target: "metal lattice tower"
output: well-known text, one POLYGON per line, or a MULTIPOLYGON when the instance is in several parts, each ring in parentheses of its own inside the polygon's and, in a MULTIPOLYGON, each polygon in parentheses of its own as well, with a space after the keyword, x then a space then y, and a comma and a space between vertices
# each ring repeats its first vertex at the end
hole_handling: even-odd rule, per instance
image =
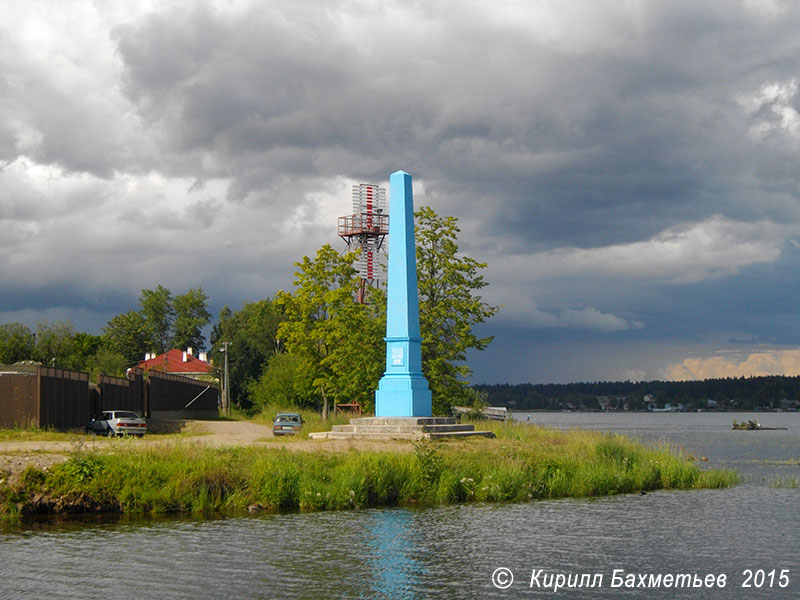
POLYGON ((361 251, 355 265, 361 280, 356 300, 363 304, 366 299, 366 287, 379 285, 379 280, 385 278, 381 265, 377 261, 378 254, 388 233, 389 218, 386 209, 386 189, 375 185, 361 184, 353 187, 353 214, 338 218, 338 235, 346 242, 349 251, 359 247, 361 251))

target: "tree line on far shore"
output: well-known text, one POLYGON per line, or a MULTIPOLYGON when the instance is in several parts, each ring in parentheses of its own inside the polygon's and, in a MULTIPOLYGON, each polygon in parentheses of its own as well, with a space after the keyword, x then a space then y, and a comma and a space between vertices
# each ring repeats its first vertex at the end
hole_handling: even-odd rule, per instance
POLYGON ((505 406, 512 410, 601 410, 600 399, 606 403, 606 408, 621 410, 647 410, 650 398, 655 408, 662 408, 667 404, 674 406, 682 405, 688 410, 742 410, 794 408, 800 403, 800 376, 758 376, 748 377, 709 379, 700 381, 598 382, 586 382, 563 384, 518 384, 474 385, 475 389, 485 395, 487 403, 493 406, 505 406))
MULTIPOLYGON (((385 367, 385 290, 368 288, 368 303, 358 304, 355 295, 361 281, 354 266, 355 252, 341 254, 326 243, 313 258, 302 257, 292 291, 279 291, 271 298, 244 303, 239 310, 223 307, 211 331, 209 353, 217 367, 223 365, 223 343, 229 342, 230 400, 241 408, 257 411, 272 406, 318 409, 338 403, 359 402, 366 413, 374 410, 374 392, 385 367)), ((76 331, 70 322, 40 323, 34 331, 20 323, 0 324, 0 365, 31 359, 44 364, 90 372, 95 381, 98 374, 122 375, 127 368, 142 360, 147 352, 162 353, 172 348, 206 350, 203 330, 211 323, 207 295, 201 287, 174 296, 169 289, 159 284, 154 290, 142 289, 137 307, 110 319, 99 336, 76 331)), ((473 404, 477 394, 468 386, 471 372, 465 363, 467 349, 484 349, 493 338, 475 336, 473 327, 491 317, 499 309, 483 301, 478 293, 486 284, 481 272, 488 265, 458 254, 456 218, 440 216, 426 206, 415 213, 423 371, 432 391, 435 415, 448 413, 452 404, 473 404)))

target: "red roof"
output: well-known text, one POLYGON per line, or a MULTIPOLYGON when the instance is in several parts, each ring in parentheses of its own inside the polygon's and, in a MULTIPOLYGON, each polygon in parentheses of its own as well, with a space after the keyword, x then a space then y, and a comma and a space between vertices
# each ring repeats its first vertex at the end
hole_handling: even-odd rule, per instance
POLYGON ((144 360, 138 363, 139 368, 165 372, 170 373, 213 373, 213 367, 208 363, 190 354, 186 354, 186 362, 183 361, 184 352, 178 349, 172 349, 165 353, 156 356, 148 360, 144 360))

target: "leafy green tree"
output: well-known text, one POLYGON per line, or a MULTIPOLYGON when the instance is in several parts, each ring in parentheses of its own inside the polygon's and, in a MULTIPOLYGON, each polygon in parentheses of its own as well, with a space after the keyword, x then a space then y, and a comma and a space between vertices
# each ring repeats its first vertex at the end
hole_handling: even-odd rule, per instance
POLYGON ((340 312, 338 322, 331 328, 330 345, 333 349, 324 360, 325 365, 335 374, 331 388, 335 395, 337 402, 344 403, 358 402, 365 411, 374 412, 375 390, 385 367, 385 346, 384 339, 386 324, 386 294, 371 287, 367 292, 367 304, 346 304, 340 312))
POLYGON ((35 359, 45 365, 52 366, 58 366, 66 368, 74 368, 71 359, 74 351, 73 339, 76 334, 74 327, 69 321, 49 322, 44 321, 37 324, 35 359))
MULTIPOLYGON (((278 335, 288 352, 299 361, 293 384, 302 398, 313 398, 317 407, 329 400, 344 402, 358 401, 366 411, 374 410, 374 393, 385 365, 384 343, 386 299, 384 291, 369 289, 369 304, 357 304, 354 299, 359 280, 352 265, 354 254, 340 254, 327 244, 321 248, 313 260, 305 256, 299 264, 293 293, 279 292, 275 300, 284 310, 286 319, 279 328, 278 335)), ((491 342, 492 337, 478 337, 472 328, 491 317, 499 309, 482 301, 477 292, 487 285, 480 271, 487 265, 458 254, 457 221, 454 217, 439 217, 432 209, 425 207, 416 212, 417 259, 423 370, 432 389, 434 414, 449 414, 451 403, 471 403, 475 396, 467 387, 470 370, 465 363, 467 349, 482 350, 491 342)), ((268 369, 262 377, 268 379, 273 375, 268 369)))
MULTIPOLYGON (((36 335, 26 326, 18 323, 0 324, 0 363, 11 363, 23 360, 34 360, 43 364, 69 369, 88 371, 98 362, 98 354, 112 352, 103 348, 103 337, 83 332, 76 332, 70 321, 56 322, 43 322, 38 323, 36 335)), ((115 371, 124 371, 124 365, 115 371)))
POLYGON ((159 284, 155 290, 143 289, 139 298, 140 312, 144 319, 150 343, 150 350, 156 350, 159 354, 168 351, 172 346, 172 329, 175 312, 172 302, 172 296, 170 290, 159 284))
POLYGON ((415 213, 416 227, 417 263, 423 372, 427 378, 432 392, 434 414, 448 414, 451 404, 470 402, 469 392, 466 388, 471 371, 465 363, 467 350, 484 350, 492 340, 492 336, 478 337, 474 332, 474 327, 492 317, 500 308, 486 304, 477 293, 487 285, 481 273, 488 265, 458 254, 457 235, 460 231, 455 217, 440 217, 429 207, 422 207, 415 213))
POLYGON ((139 311, 129 310, 128 312, 118 315, 111 319, 103 329, 104 345, 111 351, 125 357, 128 365, 134 364, 143 359, 146 352, 151 351, 151 331, 143 314, 139 311))
POLYGON ((171 347, 184 348, 191 347, 199 351, 205 349, 205 342, 202 330, 210 323, 211 315, 207 309, 208 297, 202 288, 188 290, 185 294, 178 295, 173 299, 174 321, 172 325, 172 332, 171 347))
POLYGON ((0 325, 0 364, 12 364, 19 361, 26 360, 32 360, 34 356, 35 342, 35 336, 29 327, 17 322, 13 322, 0 325))
POLYGON ((66 368, 89 371, 89 361, 101 350, 103 337, 83 332, 76 332, 72 339, 72 352, 67 358, 65 364, 66 368))
POLYGON ((301 396, 302 390, 295 385, 300 375, 300 361, 297 356, 284 352, 277 352, 270 358, 264 371, 258 379, 250 382, 248 389, 253 406, 260 411, 264 411, 270 406, 279 408, 295 406, 300 407, 309 405, 309 399, 301 396))
POLYGON ((217 366, 221 371, 224 361, 223 342, 230 342, 228 352, 231 401, 244 408, 249 408, 252 404, 250 396, 250 384, 259 378, 267 363, 279 347, 276 338, 278 325, 282 319, 281 311, 272 300, 266 299, 257 302, 245 303, 239 311, 233 312, 227 305, 221 310, 218 322, 212 329, 211 338, 212 349, 211 353, 217 366))
POLYGON ((324 245, 313 260, 306 256, 298 264, 293 294, 281 290, 276 296, 276 303, 284 310, 285 318, 278 329, 278 336, 288 352, 296 358, 299 367, 294 384, 301 397, 315 399, 316 406, 329 406, 331 402, 360 402, 365 410, 370 411, 374 408, 374 392, 384 366, 384 349, 382 340, 384 325, 385 303, 380 293, 373 289, 369 290, 370 304, 359 304, 355 300, 359 279, 353 265, 354 253, 340 254, 329 245, 324 245))
POLYGON ((210 314, 207 308, 208 297, 202 288, 192 289, 173 298, 171 291, 159 284, 155 290, 142 289, 139 300, 140 310, 130 310, 123 314, 115 316, 103 329, 103 342, 109 350, 125 357, 129 364, 133 364, 143 359, 146 352, 154 351, 165 352, 175 347, 183 349, 189 347, 202 351, 205 347, 202 330, 210 321, 210 314))
POLYGON ((97 351, 87 359, 85 367, 81 370, 89 371, 91 380, 97 382, 99 374, 104 374, 114 376, 124 376, 126 369, 130 363, 126 357, 102 345, 97 351))

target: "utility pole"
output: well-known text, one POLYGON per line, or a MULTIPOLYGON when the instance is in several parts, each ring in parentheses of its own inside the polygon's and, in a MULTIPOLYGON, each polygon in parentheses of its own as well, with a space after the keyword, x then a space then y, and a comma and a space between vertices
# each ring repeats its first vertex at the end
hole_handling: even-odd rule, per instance
POLYGON ((230 404, 229 381, 228 354, 228 347, 232 342, 222 342, 223 347, 222 351, 225 355, 224 361, 223 394, 223 416, 230 416, 230 404))

